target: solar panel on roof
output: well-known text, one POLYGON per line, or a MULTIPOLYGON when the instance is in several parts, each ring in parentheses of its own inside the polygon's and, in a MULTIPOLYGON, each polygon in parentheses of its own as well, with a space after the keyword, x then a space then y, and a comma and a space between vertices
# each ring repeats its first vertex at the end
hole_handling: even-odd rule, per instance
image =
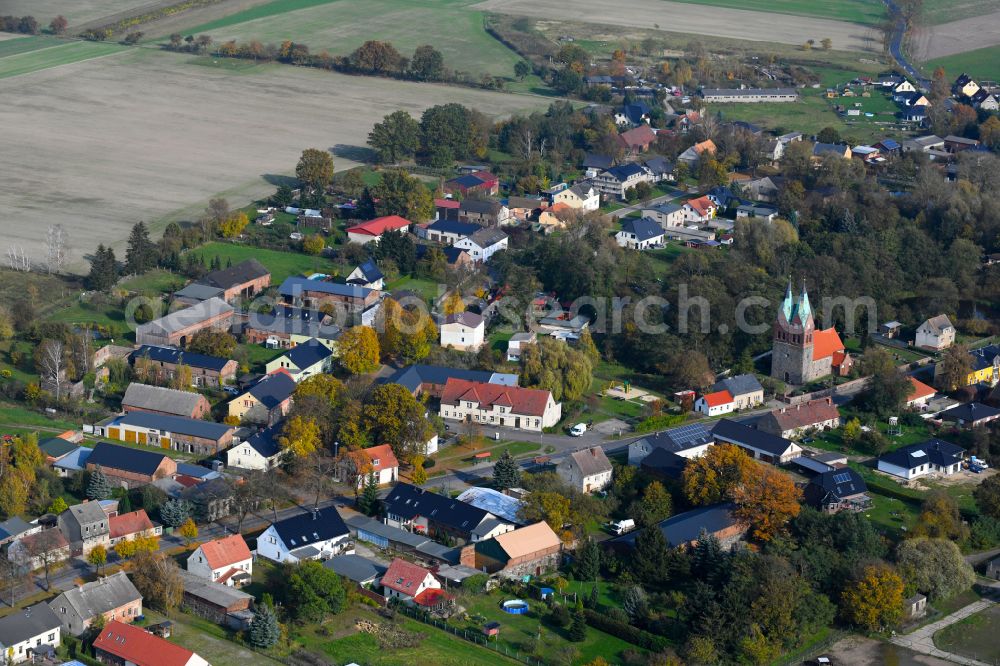
POLYGON ((840 473, 833 475, 834 482, 839 483, 843 483, 848 482, 852 479, 849 473, 840 473))

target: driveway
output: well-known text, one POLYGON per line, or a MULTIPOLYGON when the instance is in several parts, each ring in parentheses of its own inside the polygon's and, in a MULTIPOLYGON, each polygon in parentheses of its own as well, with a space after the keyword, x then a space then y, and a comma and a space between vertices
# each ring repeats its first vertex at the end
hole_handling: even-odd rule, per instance
POLYGON ((933 642, 933 636, 939 631, 993 605, 993 601, 983 599, 966 606, 940 620, 904 635, 897 634, 892 637, 891 642, 918 652, 968 666, 990 666, 984 662, 972 659, 938 649, 933 642))
POLYGON ((625 217, 631 213, 656 206, 663 203, 668 203, 679 197, 684 196, 686 193, 672 186, 671 191, 666 195, 654 198, 638 204, 628 206, 614 211, 610 213, 610 217, 620 218, 625 217))

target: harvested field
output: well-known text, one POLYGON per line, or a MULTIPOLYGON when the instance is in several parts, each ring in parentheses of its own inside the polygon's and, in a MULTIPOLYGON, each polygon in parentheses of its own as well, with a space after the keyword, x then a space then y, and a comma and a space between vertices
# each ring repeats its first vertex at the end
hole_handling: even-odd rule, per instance
MULTIPOLYGON (((103 57, 123 51, 129 47, 113 43, 55 40, 55 45, 44 45, 40 48, 0 58, 0 79, 27 74, 38 71, 103 57)), ((1 54, 4 45, 0 45, 1 54)), ((11 45, 16 42, 6 42, 11 45)))
POLYGON ((1000 45, 1000 10, 986 15, 966 18, 922 29, 911 38, 910 54, 925 60, 934 60, 952 55, 1000 45))
MULTIPOLYGON (((810 38, 818 42, 824 38, 831 38, 835 50, 862 51, 872 48, 868 38, 875 28, 841 21, 798 16, 776 16, 769 13, 719 7, 710 7, 658 0, 632 0, 626 5, 602 2, 598 0, 485 0, 472 8, 506 14, 548 18, 560 16, 583 17, 590 23, 637 28, 655 27, 668 31, 755 41, 776 42, 786 44, 801 44, 810 38)), ((881 44, 877 37, 873 43, 881 44)))
POLYGON ((393 110, 404 109, 418 115, 430 105, 451 101, 467 104, 495 116, 547 107, 549 98, 345 75, 279 65, 249 66, 236 75, 226 68, 196 67, 189 63, 211 60, 148 49, 131 49, 118 55, 0 80, 0 125, 7 129, 0 164, 6 186, 0 190, 0 205, 6 212, 2 226, 6 242, 22 245, 30 256, 40 260, 46 227, 58 221, 66 226, 71 237, 73 268, 83 270, 82 258, 103 241, 121 250, 131 224, 142 219, 161 229, 168 220, 195 218, 212 195, 221 194, 237 205, 269 192, 291 172, 303 148, 315 146, 333 150, 338 170, 353 166, 372 124, 393 110))
POLYGON ((924 63, 925 70, 931 72, 939 66, 943 67, 949 80, 952 80, 962 73, 966 73, 978 80, 1000 80, 1000 44, 990 47, 944 57, 929 61, 924 63))
POLYGON ((1000 0, 924 0, 922 19, 926 25, 935 25, 955 21, 965 18, 989 14, 1000 10, 1000 0))
POLYGON ((813 0, 676 0, 685 3, 794 15, 807 16, 874 25, 885 18, 884 4, 879 0, 838 0, 834 2, 817 2, 813 0))
POLYGON ((58 15, 63 15, 68 19, 71 31, 85 23, 89 23, 102 18, 124 12, 148 7, 152 8, 164 4, 163 0, 4 0, 0 5, 0 13, 16 15, 34 15, 41 25, 47 26, 52 19, 58 15))

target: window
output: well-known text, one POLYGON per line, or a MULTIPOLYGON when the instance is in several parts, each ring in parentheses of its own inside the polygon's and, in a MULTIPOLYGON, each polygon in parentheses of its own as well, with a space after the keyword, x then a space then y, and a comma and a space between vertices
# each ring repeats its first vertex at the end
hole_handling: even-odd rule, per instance
POLYGON ((49 634, 47 640, 51 642, 55 640, 55 634, 54 632, 49 634))

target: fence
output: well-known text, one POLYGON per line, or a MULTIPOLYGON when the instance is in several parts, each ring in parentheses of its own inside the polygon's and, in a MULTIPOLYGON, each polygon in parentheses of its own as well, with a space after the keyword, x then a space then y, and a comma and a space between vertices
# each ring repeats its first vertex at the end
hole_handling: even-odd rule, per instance
POLYGON ((432 617, 427 612, 400 604, 396 609, 403 614, 414 619, 447 632, 514 660, 529 666, 544 666, 544 662, 530 655, 523 654, 516 650, 512 649, 507 645, 494 641, 490 641, 488 637, 478 632, 452 626, 445 622, 432 617))

